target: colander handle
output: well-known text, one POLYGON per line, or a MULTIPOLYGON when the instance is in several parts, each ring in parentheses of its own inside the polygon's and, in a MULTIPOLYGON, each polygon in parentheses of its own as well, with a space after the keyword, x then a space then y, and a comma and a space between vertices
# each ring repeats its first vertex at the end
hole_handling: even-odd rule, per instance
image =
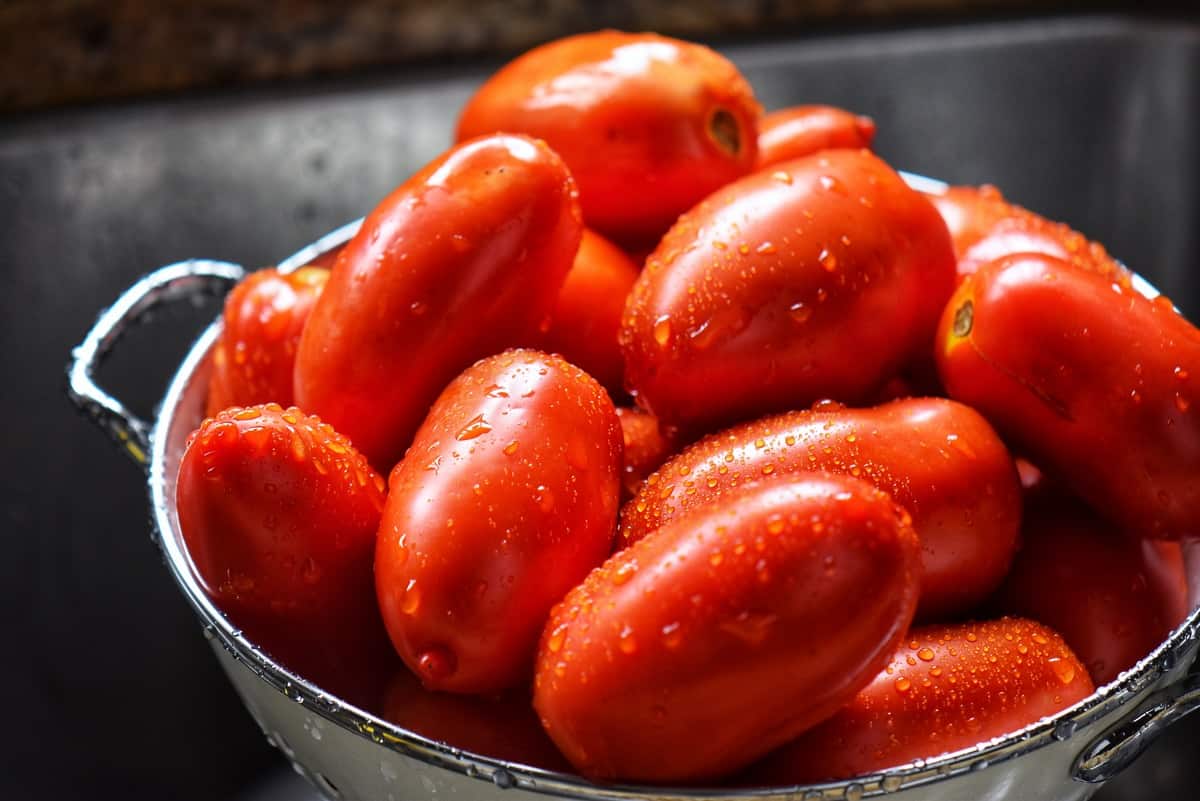
POLYGON ((1196 661, 1187 677, 1152 695, 1132 714, 1092 741, 1077 758, 1074 769, 1075 780, 1091 783, 1101 783, 1113 778, 1129 766, 1172 724, 1200 708, 1200 661, 1196 661))
POLYGON ((96 383, 94 375, 96 368, 126 332, 143 321, 153 309, 166 303, 223 295, 246 274, 243 267, 227 262, 203 260, 191 260, 162 267, 143 277, 122 293, 110 307, 102 311, 82 342, 72 350, 67 369, 67 393, 74 404, 113 439, 120 449, 144 470, 148 468, 151 424, 139 417, 96 383))

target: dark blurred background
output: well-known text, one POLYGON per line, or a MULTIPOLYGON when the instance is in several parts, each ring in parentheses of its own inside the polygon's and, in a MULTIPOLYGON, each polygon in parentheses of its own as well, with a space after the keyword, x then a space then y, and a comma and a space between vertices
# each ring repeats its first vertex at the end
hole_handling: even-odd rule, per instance
MULTIPOLYGON (((0 620, 5 640, 0 671, 7 715, 0 729, 0 799, 307 801, 313 793, 286 769, 237 702, 150 542, 144 478, 90 424, 74 415, 62 392, 62 366, 100 309, 143 273, 161 264, 201 255, 256 266, 272 263, 368 208, 448 143, 458 107, 504 57, 554 36, 605 26, 655 30, 711 42, 741 65, 768 109, 807 101, 834 103, 876 118, 878 151, 896 166, 961 183, 996 182, 1012 200, 1075 226, 1158 284, 1194 319, 1200 312, 1196 256, 1200 245, 1200 27, 1170 5, 944 0, 722 0, 353 2, 209 0, 9 0, 0 4, 0 273, 8 284, 0 296, 0 620)), ((167 314, 122 345, 102 374, 103 381, 148 416, 191 338, 216 306, 167 314)), ((1200 784, 1198 717, 1173 730, 1130 772, 1103 791, 1106 801, 1191 798, 1200 784)))

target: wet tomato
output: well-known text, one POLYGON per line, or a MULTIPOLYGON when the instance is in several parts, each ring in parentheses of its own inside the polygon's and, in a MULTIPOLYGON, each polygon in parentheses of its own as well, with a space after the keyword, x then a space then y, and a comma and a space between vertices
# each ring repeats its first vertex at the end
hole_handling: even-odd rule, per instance
POLYGON ((179 522, 191 563, 203 589, 232 622, 281 661, 326 685, 334 676, 359 673, 365 650, 385 641, 373 593, 372 562, 384 495, 384 481, 344 438, 316 418, 273 404, 226 410, 205 421, 190 438, 181 462, 176 493, 179 522))
POLYGON ((1193 383, 1200 379, 1200 333, 1162 297, 1151 301, 1132 290, 1049 256, 1029 254, 1001 258, 965 279, 945 311, 939 333, 938 370, 950 396, 979 409, 1024 456, 1129 533, 1145 537, 1175 539, 1200 531, 1200 411, 1193 383))
POLYGON ((616 398, 623 394, 623 361, 617 337, 626 299, 638 274, 638 267, 622 250, 591 230, 584 230, 578 252, 551 314, 549 329, 535 342, 541 350, 559 354, 597 379, 616 398))
POLYGON ((758 152, 757 167, 761 168, 829 149, 846 148, 857 149, 870 147, 877 128, 871 118, 826 105, 801 105, 780 110, 766 115, 759 120, 758 152))
POLYGON ((408 670, 403 669, 394 675, 385 695, 382 718, 429 739, 482 756, 555 771, 570 772, 570 766, 546 734, 530 704, 528 686, 497 695, 467 695, 429 691, 408 670))
POLYGON ((296 404, 322 416, 353 441, 374 465, 387 469, 400 458, 432 402, 450 379, 478 358, 530 339, 550 314, 578 247, 581 228, 574 186, 563 162, 543 144, 521 136, 484 137, 455 147, 416 174, 377 206, 338 258, 302 336, 295 369, 296 404))
POLYGON ((527 52, 494 74, 468 102, 458 122, 458 140, 498 131, 522 132, 545 140, 566 162, 579 185, 584 216, 588 225, 624 244, 656 239, 683 212, 717 188, 749 172, 755 164, 759 106, 748 83, 728 60, 706 47, 653 34, 604 31, 563 38, 527 52))
POLYGON ((1075 704, 1095 690, 1086 670, 1057 633, 1036 622, 1006 617, 996 621, 929 626, 913 630, 875 679, 838 713, 755 766, 746 777, 750 784, 797 784, 849 778, 962 749, 1017 730, 1075 704))
POLYGON ((910 621, 917 598, 919 547, 906 513, 881 492, 854 478, 811 474, 744 486, 736 497, 681 518, 613 556, 570 593, 552 612, 539 648, 533 703, 551 737, 577 769, 592 778, 660 782, 694 781, 718 777, 743 766, 835 712, 880 670, 910 621))
POLYGON ((1060 494, 1044 497, 1027 509, 1022 526, 1022 544, 1011 570, 992 603, 998 612, 1030 617, 1055 628, 1082 661, 1096 685, 1107 684, 1153 650, 1183 620, 1187 612, 1187 587, 1179 543, 1138 541, 1113 528, 1077 502, 1060 494))
POLYGON ((675 450, 675 445, 668 432, 664 432, 655 417, 642 409, 634 407, 618 407, 616 411, 621 424, 624 444, 623 471, 623 497, 631 497, 637 493, 645 479, 665 461, 675 450))
POLYGON ((627 305, 620 338, 626 362, 626 385, 665 423, 692 433, 772 412, 800 408, 826 396, 845 402, 867 401, 909 359, 932 343, 936 321, 955 282, 953 251, 943 222, 928 200, 907 186, 891 168, 867 151, 835 150, 759 172, 724 188, 679 219, 647 261, 627 305))
POLYGON ((223 328, 213 350, 213 363, 208 392, 207 413, 211 416, 226 408, 274 402, 286 407, 293 403, 293 376, 296 350, 306 321, 329 276, 327 269, 309 266, 287 274, 271 269, 256 271, 237 285, 226 298, 222 320, 223 328))
POLYGON ((987 263, 1006 255, 1029 252, 1051 255, 1070 262, 1082 269, 1099 274, 1128 286, 1130 278, 1128 270, 1111 258, 1103 247, 1061 223, 1055 222, 1005 200, 999 191, 993 186, 975 187, 950 187, 945 193, 928 195, 947 224, 954 242, 960 277, 971 274, 987 263))
POLYGON ((391 473, 389 494, 379 532, 375 571, 379 603, 393 643, 403 659, 429 689, 492 693, 529 680, 537 640, 551 606, 610 553, 620 482, 621 431, 611 400, 595 380, 558 357, 527 350, 514 350, 479 361, 456 378, 436 401, 407 455, 391 473))
POLYGON ((830 405, 747 423, 707 437, 666 462, 648 478, 636 496, 624 506, 618 540, 623 544, 635 541, 707 504, 725 502, 738 485, 770 476, 826 471, 861 477, 885 491, 909 511, 921 541, 923 573, 919 614, 924 620, 964 612, 986 597, 1002 581, 1016 548, 1022 498, 1013 461, 993 428, 974 409, 942 398, 898 400, 872 409, 848 409, 830 405))

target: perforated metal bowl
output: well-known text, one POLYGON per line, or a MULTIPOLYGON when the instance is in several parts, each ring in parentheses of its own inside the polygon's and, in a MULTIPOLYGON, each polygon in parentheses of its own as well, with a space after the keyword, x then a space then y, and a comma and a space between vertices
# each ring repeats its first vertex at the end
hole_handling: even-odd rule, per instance
MULTIPOLYGON (((804 801, 889 797, 930 801, 986 801, 992 799, 1085 799, 1142 753, 1168 725, 1200 707, 1200 610, 1195 609, 1170 638, 1116 680, 1073 707, 1009 735, 966 750, 845 782, 751 790, 670 788, 597 785, 573 775, 550 772, 462 751, 404 729, 334 696, 281 666, 234 627, 204 594, 190 568, 174 505, 176 477, 187 436, 202 420, 209 370, 209 354, 220 327, 216 321, 199 337, 173 377, 155 421, 140 420, 93 381, 94 369, 126 330, 157 305, 207 294, 223 294, 246 273, 230 263, 194 260, 160 268, 130 287, 97 321, 81 345, 74 350, 68 370, 69 395, 147 474, 155 539, 178 586, 196 612, 221 665, 257 723, 300 773, 330 798, 346 801, 395 801, 447 797, 473 800, 534 801, 538 799, 653 799, 657 801, 804 801)), ((342 246, 359 227, 357 221, 334 231, 280 263, 281 270, 292 270, 342 246)), ((1200 543, 1186 549, 1192 605, 1200 598, 1200 543)), ((905 178, 924 191, 940 191, 945 185, 917 176, 905 178)), ((1138 289, 1151 296, 1158 293, 1142 280, 1138 289)))

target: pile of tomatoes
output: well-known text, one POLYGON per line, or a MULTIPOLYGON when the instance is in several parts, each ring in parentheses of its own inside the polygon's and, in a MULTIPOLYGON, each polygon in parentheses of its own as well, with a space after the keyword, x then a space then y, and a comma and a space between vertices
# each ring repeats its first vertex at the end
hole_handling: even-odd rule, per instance
POLYGON ((1167 301, 1138 294, 1125 268, 1080 234, 1007 202, 995 189, 961 187, 931 197, 915 190, 870 150, 874 123, 838 109, 805 106, 765 115, 734 65, 707 48, 654 35, 607 32, 570 37, 533 50, 498 71, 462 110, 454 146, 383 199, 328 267, 255 273, 230 293, 212 363, 209 414, 189 441, 178 481, 179 520, 197 577, 220 608, 271 654, 316 682, 424 734, 490 755, 613 781, 770 784, 844 778, 971 746, 1073 705, 1146 655, 1188 612, 1179 540, 1200 530, 1200 334, 1167 301))

